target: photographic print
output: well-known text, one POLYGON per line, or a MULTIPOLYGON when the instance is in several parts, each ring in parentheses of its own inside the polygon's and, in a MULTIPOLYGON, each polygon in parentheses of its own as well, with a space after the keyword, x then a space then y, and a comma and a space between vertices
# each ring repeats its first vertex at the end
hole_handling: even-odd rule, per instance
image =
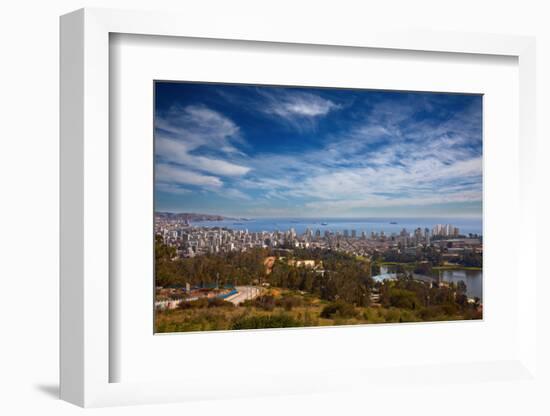
POLYGON ((482 138, 482 95, 470 94, 210 83, 158 81, 154 82, 154 227, 155 333, 417 322, 452 321, 483 319, 482 138))

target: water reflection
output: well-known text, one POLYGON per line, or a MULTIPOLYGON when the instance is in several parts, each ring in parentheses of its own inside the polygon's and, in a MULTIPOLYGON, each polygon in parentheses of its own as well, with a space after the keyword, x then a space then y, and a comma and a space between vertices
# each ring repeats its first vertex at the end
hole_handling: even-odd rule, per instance
MULTIPOLYGON (((414 275, 421 280, 430 280, 428 279, 438 280, 438 274, 441 281, 458 283, 459 281, 463 281, 466 285, 467 290, 466 291, 467 296, 472 298, 477 297, 483 300, 482 286, 483 274, 481 270, 446 270, 439 272, 434 272, 434 276, 430 276, 414 275)), ((380 266, 380 276, 395 277, 395 267, 389 266, 380 266)))

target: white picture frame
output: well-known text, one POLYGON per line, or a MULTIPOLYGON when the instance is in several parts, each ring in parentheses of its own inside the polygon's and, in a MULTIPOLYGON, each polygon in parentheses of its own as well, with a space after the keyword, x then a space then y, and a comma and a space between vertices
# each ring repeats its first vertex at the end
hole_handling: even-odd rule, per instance
POLYGON ((528 242, 535 241, 536 224, 533 176, 535 167, 535 39, 528 37, 460 33, 402 32, 352 28, 332 32, 312 24, 306 32, 302 27, 288 26, 283 32, 276 23, 246 21, 237 28, 224 20, 208 23, 189 15, 98 9, 83 9, 61 17, 61 329, 60 350, 61 371, 61 398, 82 407, 147 403, 268 394, 320 392, 374 384, 376 379, 391 382, 388 374, 401 380, 414 372, 413 379, 432 383, 447 369, 466 381, 472 373, 486 377, 523 380, 536 378, 536 282, 538 278, 533 251, 528 249, 528 242), (517 57, 519 67, 519 131, 520 199, 518 256, 524 266, 524 285, 518 289, 518 311, 519 327, 517 355, 500 362, 442 363, 437 366, 420 364, 414 371, 371 370, 368 375, 347 369, 331 370, 335 381, 319 382, 316 373, 274 374, 269 380, 231 383, 231 378, 221 378, 215 383, 205 378, 166 382, 110 383, 110 365, 119 358, 110 349, 110 286, 109 279, 111 263, 109 257, 110 198, 109 117, 109 37, 112 33, 313 45, 331 45, 335 47, 376 48, 395 50, 426 51, 445 54, 500 55, 517 57), (345 384, 338 379, 350 379, 345 384))

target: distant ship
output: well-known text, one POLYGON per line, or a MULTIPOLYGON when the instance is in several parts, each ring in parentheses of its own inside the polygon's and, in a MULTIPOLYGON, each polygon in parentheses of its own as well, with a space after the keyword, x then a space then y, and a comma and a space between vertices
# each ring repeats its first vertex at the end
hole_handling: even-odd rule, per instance
POLYGON ((322 222, 321 224, 322 226, 326 226, 329 224, 325 222, 322 222))
POLYGON ((397 224, 397 222, 393 221, 391 222, 389 223, 391 224, 397 224))

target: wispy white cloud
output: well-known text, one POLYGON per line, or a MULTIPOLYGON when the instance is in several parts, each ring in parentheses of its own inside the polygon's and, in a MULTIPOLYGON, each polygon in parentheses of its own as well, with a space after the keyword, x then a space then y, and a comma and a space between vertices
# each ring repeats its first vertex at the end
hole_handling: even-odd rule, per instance
POLYGON ((323 116, 329 113, 331 110, 338 109, 340 106, 331 101, 312 94, 302 93, 289 93, 276 97, 270 97, 270 104, 265 111, 279 116, 284 118, 303 117, 314 117, 323 116))
POLYGON ((315 94, 290 90, 270 91, 270 92, 259 90, 260 94, 264 99, 264 103, 258 107, 262 111, 267 114, 273 116, 290 125, 299 131, 307 131, 315 128, 316 124, 321 117, 327 116, 330 112, 342 108, 341 105, 315 94))
POLYGON ((238 189, 234 188, 224 188, 223 190, 218 193, 222 196, 222 197, 241 200, 245 200, 249 201, 253 199, 247 194, 238 189))
MULTIPOLYGON (((242 98, 245 113, 266 125, 289 126, 288 134, 308 138, 308 145, 270 152, 267 147, 248 148, 244 137, 246 132, 225 115, 201 105, 174 107, 156 118, 157 187, 161 192, 184 193, 191 187, 235 202, 233 209, 275 215, 301 215, 306 210, 317 215, 347 215, 378 209, 397 207, 482 203, 481 112, 479 106, 459 111, 440 107, 438 101, 429 97, 412 101, 385 100, 354 108, 352 117, 348 117, 335 128, 318 132, 320 119, 339 111, 348 111, 349 105, 323 95, 288 89, 256 90, 249 88, 242 98), (256 91, 256 103, 250 103, 251 91, 256 91)), ((261 143, 262 137, 254 137, 255 143, 261 143)), ((235 97, 223 97, 225 103, 235 97)))
POLYGON ((388 197, 372 196, 364 199, 356 200, 335 200, 308 202, 304 205, 310 209, 324 210, 326 212, 336 212, 349 211, 350 209, 373 208, 401 207, 412 206, 424 206, 438 204, 473 202, 480 201, 482 195, 480 191, 464 191, 459 194, 443 194, 419 197, 386 198, 388 197))
POLYGON ((160 192, 178 195, 187 195, 191 193, 192 192, 188 189, 187 189, 175 184, 163 183, 158 183, 155 187, 156 192, 160 192))
POLYGON ((156 165, 155 174, 155 178, 158 183, 160 183, 201 186, 207 189, 216 189, 222 187, 223 185, 222 181, 217 177, 203 174, 188 170, 182 167, 161 163, 156 165))
POLYGON ((240 153, 235 147, 235 143, 243 143, 239 128, 233 121, 221 114, 205 106, 199 105, 190 105, 183 107, 175 106, 165 113, 157 114, 155 118, 155 128, 159 131, 161 135, 181 140, 189 151, 205 146, 207 147, 214 148, 227 153, 240 153))
POLYGON ((250 171, 249 167, 244 166, 221 159, 190 154, 186 142, 179 140, 160 137, 156 139, 156 155, 161 157, 167 161, 187 166, 191 168, 210 173, 225 176, 242 176, 250 171))
MULTIPOLYGON (((182 194, 186 192, 173 184, 182 184, 203 187, 213 192, 224 188, 224 177, 237 177, 245 175, 250 171, 250 167, 234 162, 233 158, 243 159, 244 154, 236 147, 237 144, 244 145, 244 140, 241 136, 239 127, 231 120, 220 113, 206 107, 197 105, 191 105, 184 107, 173 106, 166 114, 157 114, 155 121, 156 134, 155 143, 155 155, 157 159, 156 176, 157 188, 160 192, 182 194)), ((235 189, 226 189, 227 193, 245 199, 245 194, 235 189)))
POLYGON ((346 133, 334 137, 320 149, 293 155, 261 155, 253 162, 262 167, 262 176, 252 175, 242 186, 265 190, 264 195, 265 200, 300 198, 308 209, 324 210, 325 214, 343 214, 351 209, 396 206, 441 204, 481 201, 482 160, 478 146, 469 146, 480 139, 479 123, 472 125, 470 116, 453 117, 435 126, 426 126, 423 121, 415 121, 409 108, 391 112, 384 106, 383 111, 375 107, 364 122, 351 127, 346 133))

